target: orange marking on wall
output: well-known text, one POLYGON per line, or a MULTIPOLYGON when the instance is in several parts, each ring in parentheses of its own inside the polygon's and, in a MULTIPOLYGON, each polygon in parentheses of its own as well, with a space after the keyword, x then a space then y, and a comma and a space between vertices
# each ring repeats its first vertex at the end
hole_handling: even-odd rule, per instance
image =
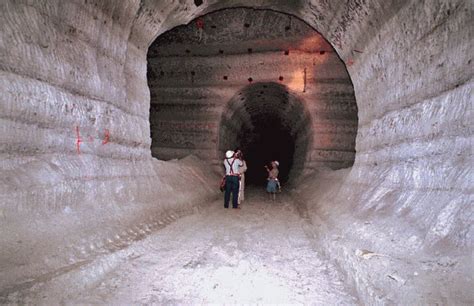
POLYGON ((109 142, 110 138, 110 133, 108 129, 105 129, 105 133, 104 138, 102 142, 103 145, 107 144, 109 142))
POLYGON ((75 130, 76 132, 76 149, 78 154, 82 153, 80 151, 80 145, 82 141, 81 137, 80 136, 79 126, 76 126, 75 130))

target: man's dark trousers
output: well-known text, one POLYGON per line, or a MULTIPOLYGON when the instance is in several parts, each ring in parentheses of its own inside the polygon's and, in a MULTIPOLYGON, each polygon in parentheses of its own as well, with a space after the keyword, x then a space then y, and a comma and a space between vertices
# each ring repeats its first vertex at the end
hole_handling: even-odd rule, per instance
POLYGON ((226 176, 225 194, 224 201, 224 207, 227 208, 229 207, 230 195, 232 192, 232 204, 233 208, 237 208, 238 206, 238 202, 239 182, 239 177, 237 176, 226 176))

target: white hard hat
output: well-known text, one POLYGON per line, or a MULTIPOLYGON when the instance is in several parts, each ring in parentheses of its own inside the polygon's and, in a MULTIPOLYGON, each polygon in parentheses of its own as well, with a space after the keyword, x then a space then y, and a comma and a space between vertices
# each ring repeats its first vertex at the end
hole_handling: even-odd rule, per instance
POLYGON ((234 156, 234 152, 230 150, 228 150, 225 155, 226 155, 227 160, 228 159, 233 157, 234 156))
POLYGON ((279 166, 279 162, 278 161, 274 161, 274 163, 278 166, 279 166))

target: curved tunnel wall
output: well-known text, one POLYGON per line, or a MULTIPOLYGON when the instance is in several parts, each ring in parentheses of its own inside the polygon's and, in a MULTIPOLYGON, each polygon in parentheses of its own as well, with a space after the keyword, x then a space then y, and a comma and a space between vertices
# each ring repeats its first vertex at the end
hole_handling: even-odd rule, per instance
POLYGON ((248 183, 264 183, 266 178, 266 171, 262 168, 272 160, 278 160, 280 164, 280 178, 283 182, 299 176, 305 167, 313 139, 311 115, 305 105, 298 97, 291 93, 287 87, 278 83, 256 83, 246 87, 237 94, 229 101, 223 114, 220 123, 218 147, 222 157, 226 150, 239 147, 245 153, 248 169, 246 179, 248 183))
MULTIPOLYGON (((149 151, 149 107, 150 95, 146 76, 148 46, 162 33, 206 13, 243 4, 292 14, 304 20, 326 38, 345 62, 353 82, 358 105, 359 117, 355 162, 349 177, 342 186, 338 204, 349 206, 363 218, 374 219, 389 215, 395 216, 404 227, 417 230, 421 248, 431 249, 444 244, 440 255, 472 252, 471 180, 472 108, 472 8, 468 2, 460 0, 444 1, 320 1, 316 0, 287 2, 261 1, 207 1, 199 6, 183 1, 128 1, 48 2, 0 1, 2 36, 0 64, 1 110, 1 190, 2 232, 10 232, 11 227, 34 230, 37 226, 23 221, 34 216, 35 224, 53 225, 52 214, 63 220, 69 218, 67 206, 77 209, 75 219, 98 224, 97 214, 84 213, 98 211, 98 201, 109 208, 127 202, 110 218, 127 223, 131 217, 127 208, 156 210, 153 194, 162 175, 159 166, 154 166, 149 151), (80 142, 81 157, 77 153, 77 125, 81 139, 92 139, 91 143, 80 142), (101 145, 106 138, 109 145, 101 145)), ((2 236, 1 246, 14 246, 14 237, 2 236)), ((88 245, 88 232, 82 232, 85 240, 78 239, 70 245, 88 245)), ((45 238, 54 231, 52 227, 41 232, 45 238)), ((60 230, 67 231, 67 224, 60 230)))
MULTIPOLYGON (((234 112, 225 105, 237 96, 247 101, 246 107, 251 109, 250 117, 242 114, 243 120, 260 117, 259 122, 276 118, 275 127, 288 125, 288 119, 284 105, 278 102, 289 100, 274 90, 277 86, 263 87, 254 92, 250 90, 259 84, 279 84, 286 88, 283 93, 290 91, 291 102, 298 100, 309 115, 308 133, 313 139, 292 139, 299 144, 296 154, 297 168, 293 173, 302 173, 303 166, 307 172, 320 167, 340 168, 352 165, 355 153, 355 138, 357 126, 357 109, 352 84, 344 64, 324 38, 301 20, 292 16, 268 10, 238 8, 218 11, 198 18, 185 26, 178 27, 158 37, 148 50, 148 81, 151 93, 151 109, 152 155, 162 159, 170 159, 194 154, 220 168, 224 143, 228 143, 227 150, 244 146, 240 142, 223 140, 219 122, 221 117, 233 116, 226 113, 234 112), (280 115, 271 117, 276 110, 280 115), (304 151, 299 150, 303 145, 307 147, 304 151)), ((268 160, 279 158, 280 154, 269 152, 268 160)), ((245 152, 248 158, 252 158, 255 152, 245 152)), ((253 129, 257 137, 261 129, 253 129)), ((246 128, 250 128, 251 123, 245 123, 246 128)), ((287 148, 283 147, 280 152, 285 153, 287 148)), ((254 165, 263 169, 263 164, 254 165)), ((289 164, 284 160, 283 168, 289 164)), ((292 132, 291 137, 298 135, 292 132)), ((234 125, 241 126, 237 121, 234 125)))

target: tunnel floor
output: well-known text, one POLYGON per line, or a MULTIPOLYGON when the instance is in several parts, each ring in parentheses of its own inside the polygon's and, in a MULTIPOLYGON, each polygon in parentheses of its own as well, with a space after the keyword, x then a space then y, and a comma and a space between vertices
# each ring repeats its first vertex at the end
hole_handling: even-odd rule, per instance
MULTIPOLYGON (((126 254, 110 272, 78 291, 70 287, 63 292, 50 292, 44 287, 36 298, 32 290, 23 300, 80 304, 144 304, 157 303, 161 304, 206 303, 275 303, 356 304, 357 300, 335 267, 321 256, 317 247, 305 230, 306 222, 289 196, 284 194, 274 203, 268 200, 262 188, 249 190, 241 210, 223 208, 222 199, 200 208, 198 213, 184 217, 127 248, 126 254)), ((117 262, 116 254, 108 254, 105 262, 117 262)), ((90 274, 78 268, 77 273, 90 274)))

